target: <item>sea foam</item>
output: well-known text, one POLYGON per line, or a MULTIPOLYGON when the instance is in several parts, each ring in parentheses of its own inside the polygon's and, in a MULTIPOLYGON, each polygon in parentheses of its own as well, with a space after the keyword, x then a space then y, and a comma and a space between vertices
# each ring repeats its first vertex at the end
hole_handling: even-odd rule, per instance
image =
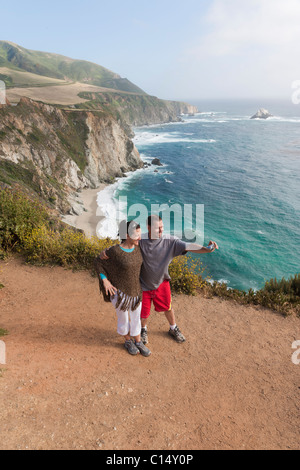
POLYGON ((118 229, 117 220, 121 218, 119 203, 114 197, 119 185, 119 181, 114 184, 107 186, 104 190, 100 191, 97 196, 97 204, 98 206, 97 215, 103 219, 98 223, 97 230, 97 236, 100 238, 104 238, 109 237, 113 239, 117 239, 118 229))
MULTIPOLYGON (((151 132, 140 132, 134 139, 134 143, 137 145, 143 146, 155 144, 182 143, 180 142, 187 143, 214 143, 217 141, 213 139, 194 139, 190 137, 182 137, 182 133, 162 133, 158 134, 151 132)), ((186 134, 187 136, 191 136, 191 134, 186 134)))

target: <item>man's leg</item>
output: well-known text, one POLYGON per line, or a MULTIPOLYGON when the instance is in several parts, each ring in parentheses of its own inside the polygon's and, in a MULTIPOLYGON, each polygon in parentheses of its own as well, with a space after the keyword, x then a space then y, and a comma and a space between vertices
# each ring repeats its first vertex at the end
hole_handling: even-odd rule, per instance
POLYGON ((176 320, 174 310, 172 307, 172 299, 170 283, 169 281, 164 281, 159 287, 156 292, 155 297, 153 301, 157 312, 164 312, 167 319, 169 323, 170 327, 169 333, 176 341, 181 343, 185 341, 185 338, 180 331, 176 324, 176 320))
POLYGON ((144 345, 145 345, 149 343, 148 333, 147 320, 149 319, 142 319, 141 337, 141 339, 144 345))
POLYGON ((165 315, 170 325, 170 327, 175 326, 176 326, 176 322, 175 315, 173 308, 170 309, 172 310, 166 311, 165 310, 165 315))
POLYGON ((176 320, 175 315, 173 308, 171 308, 171 310, 165 312, 165 315, 170 325, 169 335, 175 339, 178 343, 182 343, 182 342, 186 341, 186 339, 176 324, 176 320))

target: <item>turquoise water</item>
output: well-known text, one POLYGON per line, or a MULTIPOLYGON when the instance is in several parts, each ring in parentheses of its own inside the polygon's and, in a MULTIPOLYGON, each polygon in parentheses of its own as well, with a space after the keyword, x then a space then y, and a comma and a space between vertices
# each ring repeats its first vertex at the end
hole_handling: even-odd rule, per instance
POLYGON ((196 103, 201 113, 194 116, 183 116, 184 122, 135 129, 135 143, 146 162, 158 157, 164 165, 154 174, 154 167, 137 172, 119 184, 115 197, 128 196, 128 204, 143 203, 150 209, 151 204, 205 204, 205 243, 211 239, 218 242, 220 250, 211 255, 203 255, 202 260, 208 274, 214 279, 226 281, 229 287, 241 289, 260 289, 265 281, 274 277, 288 277, 300 271, 300 111, 300 107, 287 102, 259 103, 202 102, 196 103), (263 105, 276 117, 266 121, 248 119, 263 105))

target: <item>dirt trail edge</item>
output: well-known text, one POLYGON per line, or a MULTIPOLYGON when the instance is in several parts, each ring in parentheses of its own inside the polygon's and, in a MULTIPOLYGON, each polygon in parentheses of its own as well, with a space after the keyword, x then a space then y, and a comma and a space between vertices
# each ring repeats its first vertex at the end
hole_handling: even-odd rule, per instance
POLYGON ((294 317, 286 318, 261 308, 244 307, 230 301, 181 296, 174 297, 174 305, 179 325, 188 341, 179 346, 167 334, 168 328, 164 316, 153 312, 149 325, 149 337, 152 354, 150 358, 129 356, 116 332, 115 310, 101 299, 98 288, 98 281, 87 272, 74 273, 59 267, 36 267, 28 265, 18 256, 5 261, 0 261, 0 280, 6 287, 0 290, 0 327, 9 331, 9 335, 2 338, 6 346, 6 365, 0 365, 0 449, 9 449, 189 450, 198 449, 299 449, 300 367, 292 363, 292 343, 300 338, 300 320, 294 317))

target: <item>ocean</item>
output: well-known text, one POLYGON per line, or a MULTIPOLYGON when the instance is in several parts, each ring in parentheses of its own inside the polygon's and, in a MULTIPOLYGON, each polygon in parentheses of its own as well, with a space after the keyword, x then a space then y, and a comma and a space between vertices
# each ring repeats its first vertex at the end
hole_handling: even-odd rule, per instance
MULTIPOLYGON (((98 194, 98 204, 107 216, 98 236, 116 236, 116 217, 125 210, 125 206, 119 207, 120 197, 127 197, 129 207, 134 204, 144 204, 150 212, 152 204, 204 205, 204 233, 198 234, 207 245, 210 239, 216 241, 220 249, 212 254, 201 255, 206 275, 217 281, 224 282, 230 287, 245 290, 262 288, 267 280, 274 278, 291 277, 300 271, 300 105, 294 105, 290 102, 220 101, 191 103, 198 106, 199 113, 193 116, 182 115, 183 122, 136 128, 134 141, 144 161, 150 163, 155 158, 159 158, 163 167, 152 166, 129 174, 98 194), (262 107, 266 108, 275 116, 267 120, 249 120, 262 107)), ((195 220, 189 222, 196 226, 195 220)))

